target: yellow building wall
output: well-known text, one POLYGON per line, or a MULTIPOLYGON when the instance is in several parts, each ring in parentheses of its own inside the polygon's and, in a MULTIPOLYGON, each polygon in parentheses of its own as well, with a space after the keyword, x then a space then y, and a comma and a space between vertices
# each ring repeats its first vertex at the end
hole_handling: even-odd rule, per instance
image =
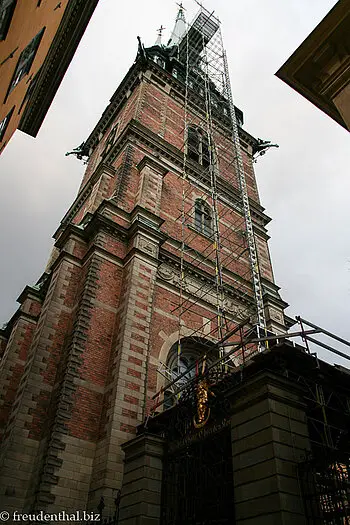
POLYGON ((16 6, 6 38, 0 42, 0 123, 14 107, 11 119, 8 125, 4 136, 0 142, 0 153, 17 128, 26 104, 21 108, 22 103, 30 84, 46 58, 50 47, 61 21, 69 0, 41 0, 40 6, 38 0, 17 0, 16 6), (30 70, 20 81, 6 99, 7 93, 21 53, 31 41, 45 26, 44 33, 30 70))

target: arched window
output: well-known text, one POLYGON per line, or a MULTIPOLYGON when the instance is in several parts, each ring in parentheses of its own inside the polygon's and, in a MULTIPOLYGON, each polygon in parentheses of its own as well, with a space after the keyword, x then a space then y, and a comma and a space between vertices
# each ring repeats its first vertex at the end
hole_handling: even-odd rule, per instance
POLYGON ((196 127, 188 127, 187 148, 187 155, 189 159, 193 160, 201 165, 205 168, 209 166, 210 162, 209 143, 207 134, 201 129, 196 127))
POLYGON ((195 229, 204 235, 211 236, 213 232, 212 223, 212 218, 210 206, 206 202, 201 199, 197 199, 195 203, 195 210, 194 223, 195 229))
MULTIPOLYGON (((210 348, 209 341, 206 341, 198 337, 196 342, 193 338, 183 338, 181 341, 181 352, 179 357, 178 354, 178 343, 175 343, 170 350, 168 356, 166 366, 172 378, 173 379, 184 374, 184 376, 175 383, 174 387, 170 387, 170 389, 165 391, 164 396, 164 409, 170 408, 175 403, 177 390, 183 386, 196 375, 196 362, 200 361, 206 351, 210 348)), ((213 362, 218 356, 217 352, 212 351, 208 353, 207 363, 213 362)))

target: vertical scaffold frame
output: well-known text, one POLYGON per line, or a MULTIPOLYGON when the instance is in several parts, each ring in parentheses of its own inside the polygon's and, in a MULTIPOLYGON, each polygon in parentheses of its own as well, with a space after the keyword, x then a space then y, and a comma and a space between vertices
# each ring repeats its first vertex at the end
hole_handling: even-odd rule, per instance
MULTIPOLYGON (((199 11, 178 44, 176 58, 178 66, 176 76, 182 70, 184 123, 183 158, 181 178, 182 198, 178 219, 181 224, 179 284, 179 305, 172 310, 178 317, 177 373, 179 374, 183 339, 204 337, 212 344, 217 344, 219 357, 224 357, 227 348, 219 343, 244 318, 251 317, 256 328, 258 340, 266 331, 263 296, 253 222, 252 218, 241 146, 239 126, 231 88, 226 54, 223 44, 220 21, 201 5, 199 11), (194 179, 191 173, 189 130, 190 126, 199 128, 204 131, 208 148, 207 160, 199 176, 194 179), (194 185, 198 199, 207 205, 211 216, 211 234, 205 249, 196 249, 196 238, 203 235, 190 225, 195 223, 196 210, 193 204, 194 185), (189 327, 185 321, 186 313, 202 303, 210 303, 214 315, 199 327, 189 327), (215 136, 222 131, 217 112, 218 104, 223 112, 228 143, 231 149, 230 154, 218 146, 215 136), (239 305, 233 315, 227 307, 226 298, 228 289, 233 289, 239 305), (203 278, 203 284, 196 286, 191 278, 194 269, 211 275, 211 282, 203 278), (235 197, 225 207, 224 187, 231 189, 235 197), (225 178, 222 177, 220 165, 221 161, 225 164, 225 178), (235 273, 231 271, 234 264, 238 269, 235 273)), ((259 350, 264 349, 267 343, 259 343, 259 350)), ((229 363, 237 364, 231 356, 229 363)))

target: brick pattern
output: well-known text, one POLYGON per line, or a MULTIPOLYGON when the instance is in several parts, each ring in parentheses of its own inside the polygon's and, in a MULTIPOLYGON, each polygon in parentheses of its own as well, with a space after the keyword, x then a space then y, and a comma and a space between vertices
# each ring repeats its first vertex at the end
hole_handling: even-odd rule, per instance
POLYGON ((163 177, 162 173, 161 173, 153 167, 149 166, 146 164, 141 171, 139 190, 136 197, 136 203, 145 208, 158 215, 160 211, 163 177))
POLYGON ((123 156, 123 162, 119 170, 118 177, 114 194, 116 199, 120 205, 131 211, 133 206, 129 204, 126 198, 126 193, 130 191, 131 174, 131 170, 133 162, 133 157, 134 149, 132 145, 128 144, 126 148, 125 153, 123 156), (123 206, 124 202, 126 204, 123 206))
POLYGON ((111 196, 111 184, 114 179, 115 171, 106 168, 108 167, 101 164, 97 172, 97 176, 91 177, 85 196, 82 200, 73 220, 74 223, 79 224, 86 214, 87 213, 93 213, 98 207, 104 199, 111 196))
POLYGON ((36 326, 36 321, 23 318, 19 318, 12 330, 11 334, 4 351, 0 364, 0 374, 1 380, 0 387, 1 391, 0 398, 0 428, 2 432, 5 427, 10 415, 14 403, 16 398, 17 392, 24 370, 26 360, 36 326))
POLYGON ((259 236, 256 236, 256 246, 259 260, 259 264, 261 276, 272 282, 274 281, 273 276, 272 267, 267 242, 259 236))
MULTIPOLYGON (((97 504, 102 494, 106 501, 112 502, 112 491, 121 487, 123 467, 123 456, 120 445, 135 434, 136 426, 142 422, 144 416, 145 402, 145 385, 147 370, 149 335, 154 286, 156 275, 156 267, 144 261, 141 254, 133 258, 125 267, 123 277, 123 286, 116 327, 115 351, 113 363, 111 363, 111 375, 106 394, 106 420, 103 431, 104 436, 97 445, 91 487, 92 498, 90 502, 91 507, 97 504), (145 298, 137 296, 140 285, 145 291, 145 298), (135 314, 141 314, 143 319, 137 318, 135 314)), ((138 239, 134 239, 135 245, 138 239)))
POLYGON ((130 95, 126 103, 111 124, 90 156, 88 164, 79 191, 85 186, 94 173, 100 162, 103 161, 101 155, 105 148, 105 144, 108 138, 110 131, 117 123, 118 125, 115 141, 120 135, 129 121, 137 116, 139 109, 140 94, 142 90, 136 88, 130 95))
POLYGON ((3 467, 0 474, 0 485, 3 496, 4 505, 10 509, 19 508, 33 504, 35 491, 42 462, 42 455, 45 447, 40 445, 40 440, 47 440, 47 432, 50 427, 50 400, 53 390, 53 379, 56 374, 56 370, 61 359, 62 348, 66 333, 69 332, 69 316, 70 308, 65 305, 66 296, 72 293, 73 283, 71 276, 76 270, 75 265, 63 260, 52 276, 25 364, 24 369, 13 406, 11 415, 7 423, 6 432, 2 449, 2 461, 3 467), (45 419, 47 424, 42 425, 45 419))
MULTIPOLYGON (((40 483, 36 498, 39 508, 48 503, 54 503, 58 488, 64 484, 64 473, 60 472, 63 461, 60 455, 64 445, 63 437, 71 428, 72 414, 77 405, 76 398, 79 394, 79 387, 77 387, 74 379, 79 376, 79 369, 82 363, 82 358, 86 345, 86 336, 92 313, 92 300, 95 295, 96 284, 99 267, 99 261, 97 257, 92 257, 87 265, 85 280, 73 326, 64 357, 61 380, 55 393, 55 413, 53 419, 52 428, 43 464, 40 483)), ((72 499, 70 508, 82 503, 81 499, 76 500, 72 499)), ((80 426, 84 426, 84 414, 82 411, 79 421, 80 426)), ((80 453, 75 455, 75 463, 79 465, 80 453)), ((89 399, 84 390, 85 399, 89 399)))
MULTIPOLYGON (((182 183, 178 176, 183 141, 184 115, 169 86, 155 85, 150 72, 145 72, 137 86, 126 95, 125 101, 91 155, 78 196, 67 213, 58 232, 55 250, 47 269, 50 274, 50 283, 42 306, 27 303, 27 314, 37 319, 37 324, 20 317, 7 343, 2 342, 3 361, 3 418, 8 419, 3 451, 3 469, 0 475, 0 491, 8 508, 46 508, 52 510, 96 509, 101 496, 105 497, 106 511, 113 508, 115 490, 121 487, 123 475, 123 453, 121 445, 135 435, 137 425, 142 422, 151 405, 151 398, 160 386, 157 370, 160 357, 164 360, 177 335, 179 324, 174 308, 178 305, 178 288, 176 282, 168 283, 157 272, 165 255, 177 259, 181 225, 178 219, 182 195, 182 183), (102 155, 109 132, 117 123, 118 127, 114 149, 107 158, 102 155), (88 211, 94 216, 86 227, 76 228, 88 211), (148 127, 149 133, 141 130, 137 136, 135 121, 148 127), (163 138, 169 143, 165 153, 163 138), (12 403, 12 414, 7 417, 12 403)), ((197 331, 199 336, 206 337, 205 324, 215 313, 209 303, 202 303, 187 311, 183 317, 183 333, 197 331)), ((215 141, 220 157, 220 175, 235 187, 230 136, 216 127, 215 141)), ((232 223, 236 225, 238 243, 244 219, 228 200, 219 204, 223 237, 232 223)), ((227 280, 234 286, 233 274, 247 275, 248 261, 246 255, 230 262, 227 280)), ((257 240, 265 278, 273 279, 265 238, 257 240)), ((244 153, 250 195, 258 204, 258 196, 251 159, 244 153)), ((187 214, 198 196, 198 185, 189 177, 185 184, 187 214)), ((190 247, 199 252, 211 252, 211 239, 191 234, 190 247)), ((200 124, 196 115, 190 115, 191 123, 200 124)), ((209 268, 204 264, 198 268, 205 271, 209 268)))

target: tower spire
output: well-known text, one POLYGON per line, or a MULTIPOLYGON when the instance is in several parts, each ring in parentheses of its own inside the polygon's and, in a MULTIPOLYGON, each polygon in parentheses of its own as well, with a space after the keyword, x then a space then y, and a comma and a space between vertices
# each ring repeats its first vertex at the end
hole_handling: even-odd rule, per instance
POLYGON ((181 39, 185 33, 186 31, 186 25, 185 12, 184 14, 185 9, 183 6, 182 2, 177 4, 179 8, 176 19, 174 28, 171 35, 170 39, 167 46, 171 46, 178 45, 181 39))

